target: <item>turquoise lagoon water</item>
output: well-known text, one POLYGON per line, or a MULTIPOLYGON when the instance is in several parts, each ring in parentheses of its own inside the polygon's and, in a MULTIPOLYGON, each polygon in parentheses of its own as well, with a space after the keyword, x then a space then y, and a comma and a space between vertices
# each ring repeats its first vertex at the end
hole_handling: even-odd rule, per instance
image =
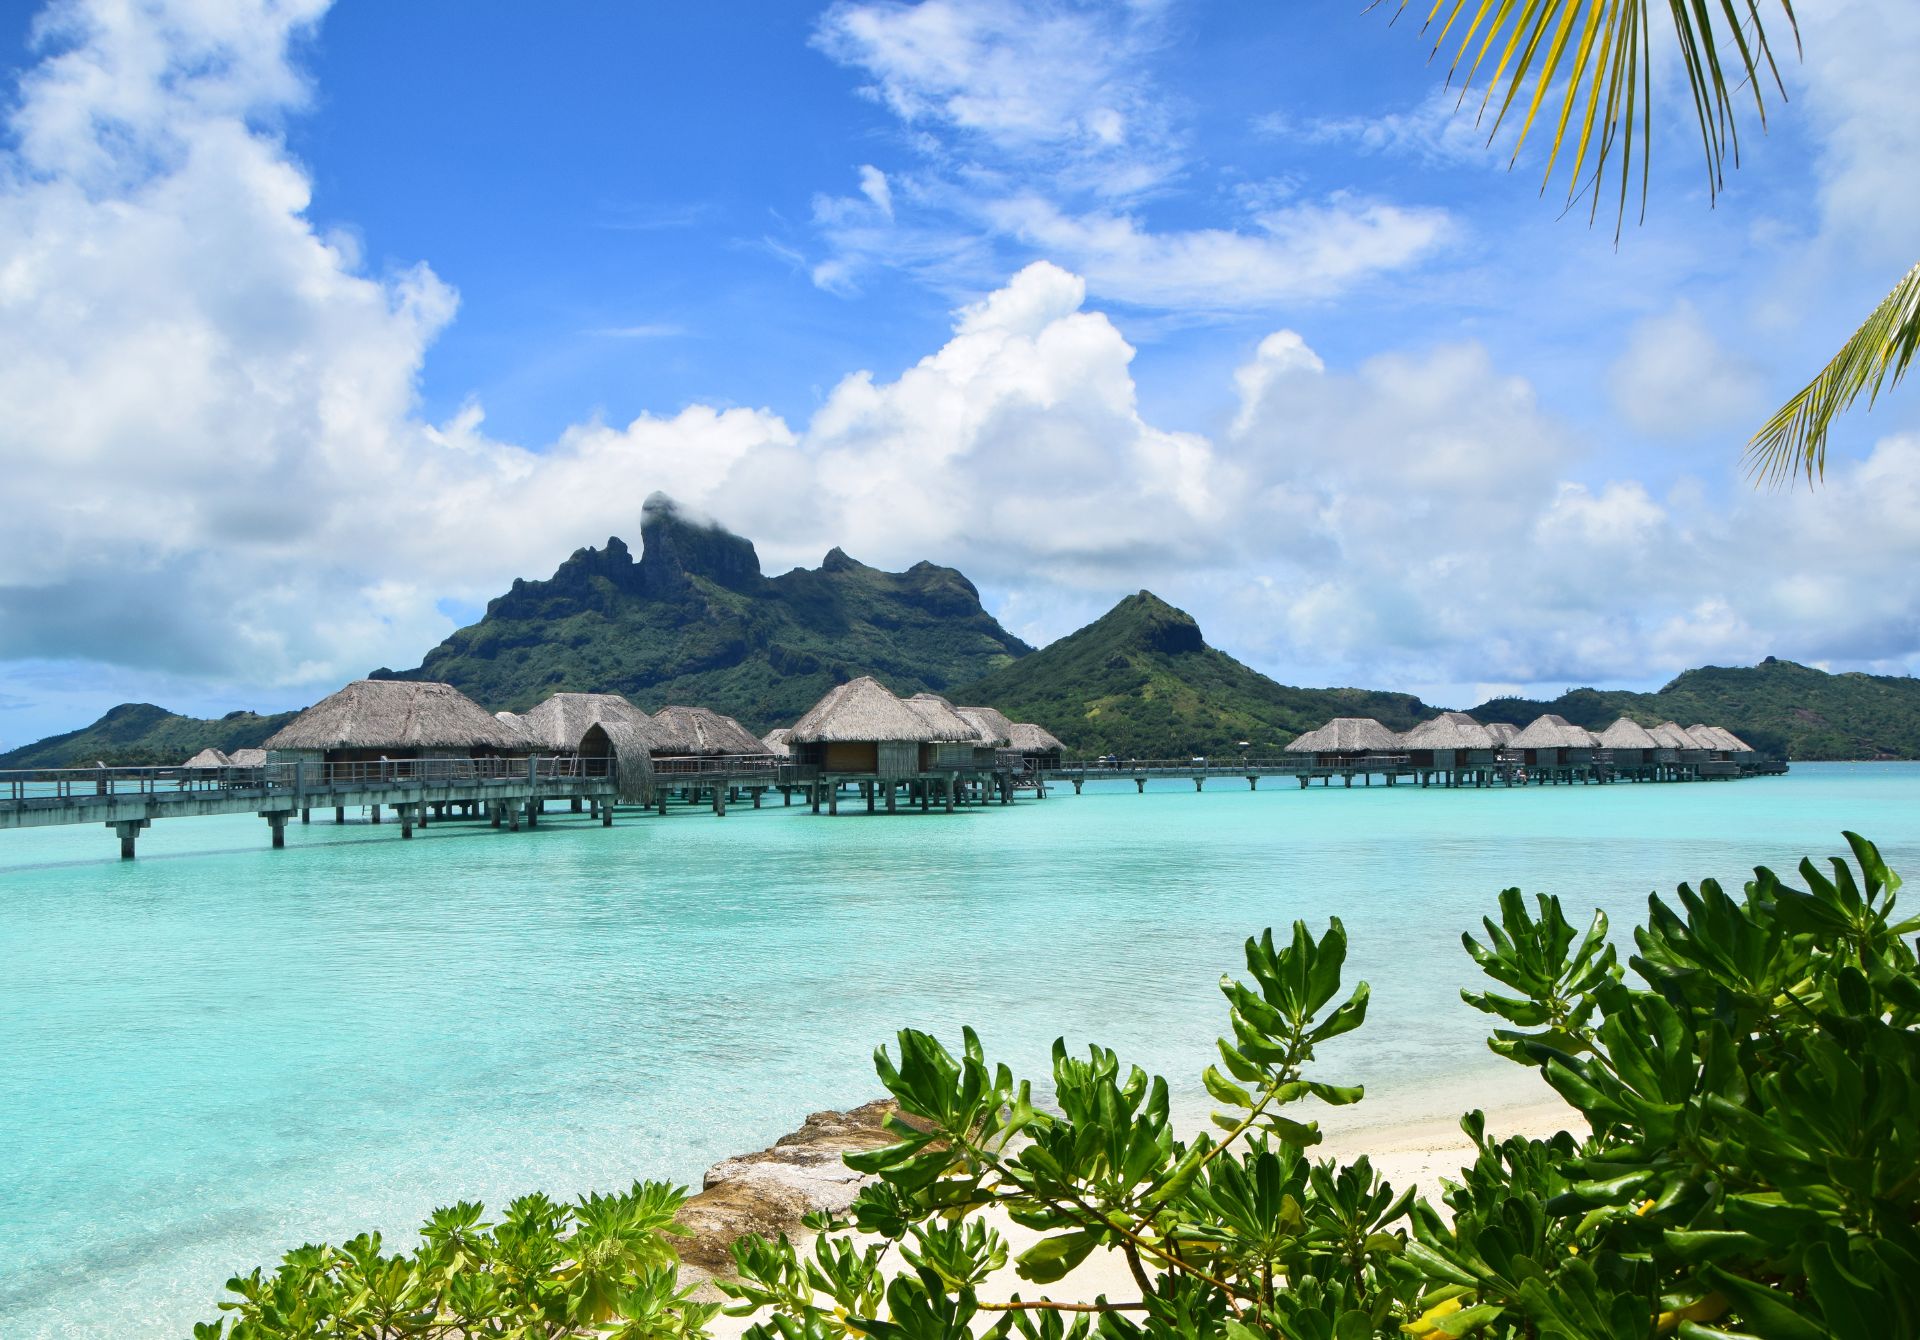
POLYGON ((0 833, 0 1336, 180 1336, 214 1312, 226 1278, 296 1244, 377 1227, 402 1240, 432 1206, 465 1197, 497 1202, 532 1187, 563 1195, 656 1175, 692 1182, 716 1159, 764 1145, 812 1110, 874 1097, 870 1051, 904 1024, 952 1035, 971 1021, 994 1053, 1033 1074, 1054 1037, 1100 1041, 1173 1078, 1185 1104, 1203 1104, 1196 1079, 1224 1017, 1215 984, 1251 931, 1341 915, 1353 940, 1349 977, 1374 984, 1370 1023, 1323 1058, 1326 1078, 1369 1085, 1368 1110, 1458 1112, 1531 1081, 1480 1048, 1484 1023, 1456 995, 1474 976, 1458 942, 1507 883, 1558 892, 1576 908, 1605 907, 1624 930, 1653 889, 1838 850, 1844 826, 1872 835, 1895 861, 1920 871, 1920 765, 1802 765, 1787 778, 1707 785, 1437 791, 1171 785, 1138 796, 1130 783, 949 817, 813 818, 800 809, 627 818, 611 832, 564 815, 518 835, 450 824, 401 842, 395 824, 295 827, 278 853, 257 818, 164 821, 140 838, 140 860, 123 865, 105 828, 0 833))

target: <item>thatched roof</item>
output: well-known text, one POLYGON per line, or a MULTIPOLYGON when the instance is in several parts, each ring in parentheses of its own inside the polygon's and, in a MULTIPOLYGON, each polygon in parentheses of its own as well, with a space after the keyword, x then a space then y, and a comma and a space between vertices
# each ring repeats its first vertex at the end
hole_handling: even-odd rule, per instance
POLYGON ((863 676, 836 686, 809 710, 792 729, 789 740, 795 744, 897 741, 923 743, 970 737, 971 729, 956 737, 947 730, 942 730, 870 676, 863 676))
POLYGON ((1684 750, 1697 750, 1710 747, 1702 742, 1696 740, 1675 722, 1669 721, 1651 729, 1650 733, 1655 737, 1661 747, 1684 750))
POLYGON ((267 749, 255 747, 236 750, 229 755, 231 765, 239 767, 265 767, 267 760, 267 749))
POLYGON ((1686 728, 1687 733, 1707 748, 1722 752, 1753 752, 1750 747, 1722 727, 1708 725, 1694 725, 1686 728))
POLYGON ((787 756, 791 753, 788 738, 791 734, 791 728, 783 727, 772 731, 762 738, 762 746, 771 754, 778 756, 787 756))
POLYGON ((511 750, 522 747, 519 735, 446 683, 381 680, 361 680, 351 684, 299 714, 266 742, 267 749, 460 749, 485 748, 511 750))
POLYGON ((979 741, 979 728, 971 721, 963 716, 945 699, 938 695, 924 692, 904 700, 905 706, 918 715, 938 732, 935 739, 944 742, 962 742, 973 743, 979 741))
POLYGON ((1305 733, 1286 747, 1287 752, 1316 753, 1363 753, 1397 749, 1401 747, 1401 738, 1374 718, 1336 718, 1316 730, 1305 733))
POLYGON ((1591 748, 1597 743, 1593 734, 1555 714, 1544 714, 1533 721, 1509 742, 1513 748, 1526 749, 1591 748))
POLYGON ((580 741, 589 727, 602 721, 622 721, 645 728, 651 719, 619 694, 561 692, 554 694, 518 718, 531 744, 543 750, 568 753, 577 752, 580 741))
POLYGON ((669 706, 654 714, 646 728, 653 741, 653 754, 667 757, 743 755, 748 756, 764 755, 766 751, 760 740, 735 719, 701 707, 669 706))
POLYGON ((653 782, 654 774, 652 758, 656 738, 650 724, 641 724, 625 720, 602 720, 589 725, 583 732, 580 742, 582 754, 612 758, 617 800, 625 803, 647 805, 654 802, 653 782))
POLYGON ((990 707, 973 707, 961 706, 954 709, 961 717, 974 727, 979 744, 985 747, 1008 747, 1011 743, 1014 723, 998 710, 990 707))
POLYGON ((1494 735, 1470 715, 1462 712, 1446 712, 1433 719, 1419 724, 1402 736, 1403 747, 1421 750, 1487 750, 1497 746, 1494 735))
POLYGON ((1519 727, 1512 723, 1501 721, 1485 723, 1485 728, 1495 741, 1497 746, 1506 747, 1520 732, 1519 727))
POLYGON ((521 746, 531 749, 533 745, 532 735, 524 717, 509 711, 500 711, 493 714, 497 722, 516 736, 521 746))
POLYGON ((232 766, 232 759, 218 748, 208 747, 200 751, 180 765, 184 769, 212 769, 232 766))
POLYGON ((1601 746, 1608 749, 1649 750, 1661 747, 1656 738, 1643 727, 1623 716, 1599 734, 1598 739, 1601 746))
POLYGON ((1065 751, 1064 743, 1044 728, 1034 723, 1013 723, 1010 732, 1011 747, 1026 754, 1035 754, 1065 751))

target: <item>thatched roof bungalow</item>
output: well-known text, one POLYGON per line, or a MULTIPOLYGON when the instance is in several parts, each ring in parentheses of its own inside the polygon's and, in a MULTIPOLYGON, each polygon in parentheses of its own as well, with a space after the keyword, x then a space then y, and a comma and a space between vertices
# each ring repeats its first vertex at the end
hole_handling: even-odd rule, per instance
POLYGON ((1699 741, 1713 752, 1724 758, 1732 759, 1741 754, 1754 752, 1750 746, 1722 727, 1714 726, 1695 725, 1687 728, 1687 734, 1699 741))
MULTIPOLYGON (((788 740, 794 760, 819 767, 823 773, 901 778, 920 772, 921 746, 953 740, 954 724, 936 724, 937 715, 911 705, 868 675, 834 686, 792 728, 788 740)), ((973 729, 955 715, 967 738, 971 739, 973 729)))
POLYGON ((1017 722, 1012 724, 1010 732, 1010 746, 1028 760, 1044 766, 1056 765, 1061 761, 1065 747, 1062 741, 1038 724, 1017 722))
POLYGON ((443 683, 364 679, 351 684, 302 712, 265 742, 269 751, 336 762, 484 756, 526 752, 520 735, 450 685, 443 683))
POLYGON ((1435 718, 1419 724, 1401 736, 1401 743, 1414 767, 1448 769, 1476 764, 1492 764, 1498 742, 1490 731, 1469 714, 1461 712, 1445 712, 1435 718))
POLYGON ((1493 738, 1497 748, 1508 748, 1520 732, 1520 728, 1513 723, 1501 721, 1485 723, 1485 728, 1493 738))
POLYGON ((646 728, 651 719, 621 695, 604 693, 559 692, 553 694, 517 719, 531 746, 543 753, 566 754, 578 753, 582 738, 590 727, 603 721, 619 721, 646 728))
POLYGON ((1659 742, 1647 729, 1625 717, 1621 717, 1599 734, 1598 741, 1601 748, 1611 751, 1615 765, 1621 767, 1640 767, 1652 762, 1660 747, 1659 742))
POLYGON ((1542 714, 1516 735, 1507 747, 1523 752, 1523 762, 1529 766, 1563 766, 1590 762, 1596 739, 1592 733, 1554 714, 1542 714))
POLYGON ((1335 718, 1317 729, 1303 734, 1285 747, 1285 752, 1312 755, 1317 766, 1338 766, 1351 763, 1369 755, 1398 753, 1402 747, 1401 737, 1373 718, 1335 718))
POLYGON ((702 707, 668 706, 654 714, 646 726, 653 743, 654 757, 678 757, 763 756, 766 752, 762 742, 735 719, 702 707))
POLYGON ((266 748, 254 747, 232 751, 228 756, 233 767, 264 767, 267 762, 267 752, 266 748))
POLYGON ((232 758, 218 748, 208 747, 200 751, 179 766, 184 770, 205 770, 218 769, 232 766, 232 758))
POLYGON ((1672 721, 1668 721, 1650 730, 1663 749, 1671 749, 1682 762, 1702 762, 1710 751, 1709 743, 1694 738, 1691 733, 1672 721))
POLYGON ((768 753, 776 757, 785 758, 791 754, 788 738, 791 734, 791 727, 781 727, 770 732, 762 738, 762 744, 768 753))
POLYGON ((922 747, 920 765, 922 771, 984 767, 990 770, 994 766, 997 748, 1008 743, 1010 722, 994 709, 958 708, 940 695, 923 692, 905 700, 906 705, 943 733, 943 739, 922 747))

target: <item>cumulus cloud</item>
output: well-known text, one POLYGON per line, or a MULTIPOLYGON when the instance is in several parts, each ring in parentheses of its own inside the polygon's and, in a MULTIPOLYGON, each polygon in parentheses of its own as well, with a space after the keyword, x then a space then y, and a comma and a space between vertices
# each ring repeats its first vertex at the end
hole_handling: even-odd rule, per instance
POLYGON ((1610 371, 1609 384, 1616 412, 1634 428, 1649 435, 1676 437, 1752 426, 1762 415, 1765 390, 1759 369, 1726 349, 1690 304, 1682 302, 1666 313, 1642 320, 1630 332, 1625 350, 1610 371))

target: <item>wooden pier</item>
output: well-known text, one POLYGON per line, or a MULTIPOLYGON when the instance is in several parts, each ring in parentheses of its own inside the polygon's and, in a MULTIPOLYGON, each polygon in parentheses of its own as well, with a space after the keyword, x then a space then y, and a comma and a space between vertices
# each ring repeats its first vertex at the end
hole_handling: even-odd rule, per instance
POLYGON ((432 823, 456 820, 485 821, 496 827, 536 827, 549 802, 562 802, 610 827, 616 787, 604 760, 557 757, 437 758, 338 763, 272 761, 261 767, 183 768, 91 768, 0 772, 0 829, 100 823, 117 833, 122 859, 133 859, 138 835, 158 819, 254 812, 269 825, 272 847, 283 847, 288 822, 310 823, 312 811, 332 809, 335 821, 343 823, 349 810, 364 811, 375 824, 390 810, 405 839, 432 823))
POLYGON ((1345 788, 1374 785, 1376 777, 1383 786, 1471 788, 1606 784, 1621 782, 1692 782, 1786 773, 1787 764, 1763 761, 1745 765, 1728 760, 1663 760, 1619 766, 1601 750, 1582 762, 1527 764, 1518 754, 1503 751, 1487 760, 1439 767, 1402 754, 1365 755, 1348 760, 1328 761, 1308 756, 1265 758, 1148 760, 1126 759, 1064 760, 1035 770, 1040 785, 1058 781, 1072 785, 1077 795, 1087 781, 1133 781, 1142 794, 1149 780, 1190 780, 1198 792, 1210 781, 1245 781, 1253 791, 1263 779, 1294 779, 1302 790, 1316 782, 1329 787, 1337 778, 1345 788))

